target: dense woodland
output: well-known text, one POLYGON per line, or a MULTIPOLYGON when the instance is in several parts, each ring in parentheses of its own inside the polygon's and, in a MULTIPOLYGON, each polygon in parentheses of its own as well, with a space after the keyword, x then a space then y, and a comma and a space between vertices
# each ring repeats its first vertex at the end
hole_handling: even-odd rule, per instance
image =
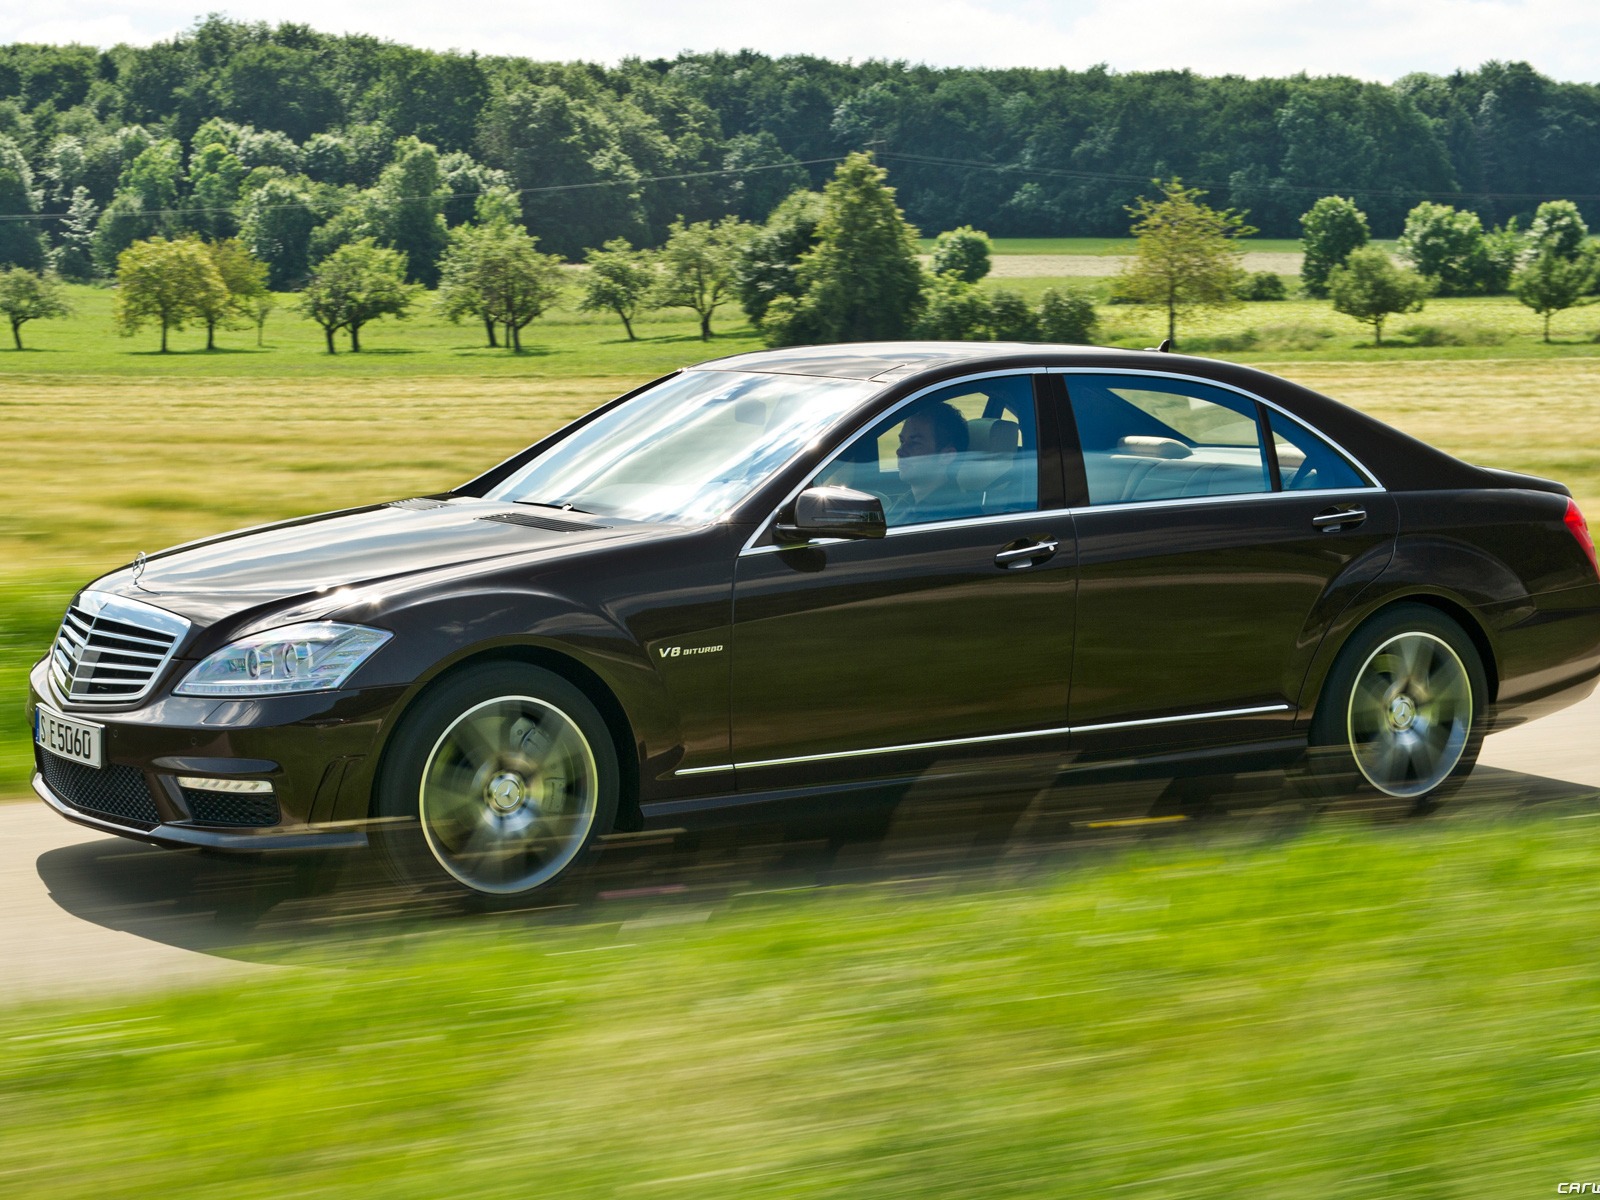
POLYGON ((697 221, 729 213, 758 221, 796 185, 818 186, 848 150, 874 148, 910 221, 928 233, 971 223, 999 236, 1125 235, 1129 203, 1158 175, 1209 188, 1211 203, 1242 208, 1264 236, 1299 236, 1299 216, 1322 194, 1349 195, 1366 211, 1375 236, 1395 236, 1416 202, 1430 197, 1478 212, 1486 227, 1529 216, 1542 198, 1574 198, 1592 224, 1600 219, 1600 85, 1553 82, 1521 63, 1491 63, 1446 77, 1415 75, 1388 86, 1343 78, 1208 78, 1185 72, 936 69, 880 60, 856 64, 740 52, 596 65, 430 52, 375 39, 209 18, 178 38, 149 47, 0 46, 0 265, 46 254, 106 273, 131 240, 173 230, 300 248, 273 261, 274 284, 291 284, 321 255, 388 221, 390 244, 403 244, 408 201, 439 202, 451 227, 472 218, 479 194, 502 187, 521 192, 521 219, 545 249, 573 258, 613 237, 659 245, 675 216, 697 221))

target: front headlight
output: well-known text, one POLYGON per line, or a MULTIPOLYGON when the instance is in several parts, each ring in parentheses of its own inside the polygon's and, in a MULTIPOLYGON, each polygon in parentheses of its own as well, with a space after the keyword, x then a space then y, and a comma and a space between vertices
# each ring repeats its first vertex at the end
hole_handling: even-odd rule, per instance
POLYGON ((393 636, 390 632, 334 622, 309 622, 272 629, 240 639, 207 657, 189 673, 175 690, 177 694, 195 696, 246 697, 329 690, 341 687, 351 674, 393 636))

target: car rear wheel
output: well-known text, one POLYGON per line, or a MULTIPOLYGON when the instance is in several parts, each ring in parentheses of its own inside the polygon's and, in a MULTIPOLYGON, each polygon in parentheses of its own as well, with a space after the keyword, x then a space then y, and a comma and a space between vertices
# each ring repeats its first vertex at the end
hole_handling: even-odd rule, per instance
POLYGON ((1429 809, 1458 788, 1475 765, 1486 726, 1487 683, 1482 661, 1472 641, 1458 624, 1431 607, 1407 604, 1384 611, 1359 628, 1342 649, 1330 673, 1313 722, 1311 737, 1311 773, 1323 797, 1376 792, 1403 802, 1416 811, 1429 809))
POLYGON ((402 883, 425 888, 440 887, 490 902, 513 902, 547 890, 576 873, 599 835, 610 831, 617 811, 619 776, 616 749, 602 716, 580 689, 551 671, 523 664, 503 663, 471 670, 424 694, 396 729, 379 781, 375 841, 386 866, 402 883))

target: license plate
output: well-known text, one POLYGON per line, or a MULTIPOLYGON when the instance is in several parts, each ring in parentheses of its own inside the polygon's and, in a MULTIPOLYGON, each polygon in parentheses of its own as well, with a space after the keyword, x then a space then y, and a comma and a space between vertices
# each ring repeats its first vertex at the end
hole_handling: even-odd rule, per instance
POLYGON ((72 719, 41 705, 36 709, 35 740, 38 745, 55 755, 96 768, 103 768, 103 726, 72 719))

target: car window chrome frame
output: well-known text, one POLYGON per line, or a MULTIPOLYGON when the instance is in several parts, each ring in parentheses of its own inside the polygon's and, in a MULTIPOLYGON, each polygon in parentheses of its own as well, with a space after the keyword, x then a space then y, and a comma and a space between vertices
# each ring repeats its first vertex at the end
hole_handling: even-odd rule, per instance
MULTIPOLYGON (((908 394, 881 411, 874 412, 842 438, 838 444, 806 472, 802 480, 760 521, 739 551, 739 557, 807 547, 816 548, 845 543, 854 539, 822 538, 802 542, 756 545, 759 540, 770 535, 779 516, 810 483, 862 435, 904 408, 938 391, 982 380, 1020 376, 1032 381, 1047 373, 1043 366, 1025 367, 1009 366, 938 380, 908 394)), ((910 533, 1011 521, 1047 513, 1064 513, 1069 511, 1064 505, 1047 508, 1039 507, 1009 513, 950 519, 889 527, 885 536, 890 538, 910 533)), ((1037 493, 1043 495, 1042 477, 1046 453, 1060 454, 1060 446, 1046 447, 1039 433, 1041 400, 1035 388, 1036 468, 1041 474, 1037 493)))
MULTIPOLYGON (((1214 496, 1189 497, 1074 507, 1073 511, 1104 511, 1110 509, 1202 501, 1209 502, 1232 499, 1284 496, 1309 496, 1360 491, 1383 492, 1387 490, 1374 473, 1337 441, 1327 435, 1313 423, 1265 397, 1230 383, 1180 372, 1159 371, 1146 368, 1113 368, 1105 366, 1047 366, 1041 368, 1042 373, 1067 379, 1074 375, 1087 376, 1135 376, 1197 384, 1226 391, 1281 415, 1303 427, 1337 453, 1368 483, 1364 487, 1303 489, 1292 491, 1279 487, 1266 492, 1214 496)), ((1266 433, 1269 443, 1272 433, 1269 417, 1266 433)), ((1081 458, 1082 450, 1079 446, 1074 449, 1081 458)))

